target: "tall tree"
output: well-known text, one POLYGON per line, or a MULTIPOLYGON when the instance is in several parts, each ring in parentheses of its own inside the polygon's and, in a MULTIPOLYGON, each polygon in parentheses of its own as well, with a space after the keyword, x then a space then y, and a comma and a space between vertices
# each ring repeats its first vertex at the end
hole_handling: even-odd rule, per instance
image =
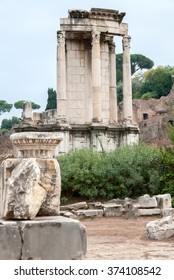
POLYGON ((47 94, 48 92, 48 97, 47 101, 46 110, 55 109, 57 108, 57 101, 56 92, 57 91, 53 90, 53 88, 48 88, 47 94))
MULTIPOLYGON (((136 71, 144 69, 150 69, 154 66, 154 62, 152 60, 141 54, 131 54, 131 74, 133 75, 136 71)), ((117 74, 117 82, 121 80, 122 82, 123 71, 122 73, 123 58, 123 54, 121 53, 122 54, 117 54, 116 56, 117 74)))
MULTIPOLYGON (((146 69, 150 69, 154 66, 154 62, 150 59, 143 55, 139 54, 131 54, 131 72, 132 76, 134 74, 139 70, 146 69)), ((123 55, 122 53, 116 55, 116 64, 117 86, 117 96, 118 102, 122 101, 123 97, 122 89, 123 87, 122 81, 123 79, 123 55)), ((140 81, 136 80, 133 86, 134 87, 137 89, 137 87, 139 82, 140 81)), ((140 94, 136 92, 135 98, 137 98, 137 96, 141 96, 141 94, 139 95, 140 94)), ((133 94, 135 94, 135 93, 133 89, 133 94)))
MULTIPOLYGON (((14 103, 14 107, 17 109, 23 109, 23 106, 26 101, 24 100, 20 100, 14 103)), ((32 108, 33 110, 38 109, 41 107, 40 105, 33 102, 32 103, 32 108)))
POLYGON ((11 108, 12 110, 13 105, 8 103, 4 100, 0 100, 0 115, 1 115, 6 112, 10 112, 11 108))

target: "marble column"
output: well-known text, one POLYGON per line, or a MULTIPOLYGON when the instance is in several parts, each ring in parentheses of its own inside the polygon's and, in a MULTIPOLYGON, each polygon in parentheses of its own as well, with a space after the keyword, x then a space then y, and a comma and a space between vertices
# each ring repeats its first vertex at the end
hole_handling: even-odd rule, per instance
POLYGON ((109 94, 109 122, 111 123, 115 123, 118 121, 117 112, 117 100, 116 83, 116 60, 115 47, 115 43, 112 41, 113 42, 109 43, 109 47, 110 65, 110 77, 109 94))
POLYGON ((132 110, 132 92, 131 73, 130 52, 130 43, 131 37, 129 36, 124 36, 122 41, 123 51, 123 117, 125 121, 131 122, 132 120, 133 113, 132 110))
POLYGON ((67 119, 67 105, 66 86, 66 62, 65 43, 65 31, 58 31, 57 34, 57 43, 58 41, 57 50, 57 114, 59 119, 67 119))
POLYGON ((100 48, 100 32, 96 31, 93 31, 92 34, 92 93, 93 113, 93 122, 101 122, 102 120, 102 105, 101 86, 101 67, 100 48))

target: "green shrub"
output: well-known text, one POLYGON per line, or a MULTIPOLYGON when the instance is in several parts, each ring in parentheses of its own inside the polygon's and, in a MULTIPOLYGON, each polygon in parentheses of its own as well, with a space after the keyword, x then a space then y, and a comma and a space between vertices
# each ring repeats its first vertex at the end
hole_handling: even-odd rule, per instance
POLYGON ((110 153, 101 153, 88 149, 80 149, 59 157, 59 161, 61 170, 62 184, 62 196, 70 198, 75 197, 81 197, 93 200, 97 198, 110 199, 118 197, 122 198, 127 196, 132 197, 136 197, 145 193, 154 194, 158 192, 160 181, 159 171, 160 169, 160 163, 159 159, 160 155, 159 149, 140 143, 141 144, 121 147, 110 153))
POLYGON ((172 125, 168 123, 166 126, 167 131, 169 139, 171 140, 171 146, 161 148, 161 157, 160 159, 162 164, 161 173, 161 178, 160 176, 161 184, 161 192, 164 193, 170 193, 173 198, 174 196, 174 129, 173 125, 172 125))

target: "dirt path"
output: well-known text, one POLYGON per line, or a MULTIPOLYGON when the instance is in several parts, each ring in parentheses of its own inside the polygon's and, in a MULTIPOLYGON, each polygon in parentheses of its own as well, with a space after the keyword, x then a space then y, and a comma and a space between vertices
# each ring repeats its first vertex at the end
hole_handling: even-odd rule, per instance
POLYGON ((158 219, 157 217, 142 217, 135 220, 129 220, 122 218, 114 217, 116 218, 99 218, 82 220, 81 222, 86 226, 88 239, 87 259, 100 259, 104 260, 110 259, 114 260, 117 259, 121 260, 128 259, 174 259, 174 237, 167 240, 155 241, 147 239, 146 234, 145 225, 150 221, 158 219))

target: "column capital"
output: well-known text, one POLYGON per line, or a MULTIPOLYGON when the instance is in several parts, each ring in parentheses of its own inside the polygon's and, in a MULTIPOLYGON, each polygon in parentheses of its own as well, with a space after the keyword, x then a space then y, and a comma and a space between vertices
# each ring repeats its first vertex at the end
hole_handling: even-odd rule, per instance
POLYGON ((93 30, 92 33, 92 44, 97 43, 99 44, 100 42, 100 32, 95 30, 93 30))
POLYGON ((58 31, 57 34, 57 42, 60 43, 65 43, 65 31, 58 31))
POLYGON ((111 41, 113 42, 109 42, 109 49, 110 53, 115 53, 115 50, 116 46, 115 42, 111 41))
POLYGON ((123 50, 126 48, 130 48, 130 44, 131 38, 128 34, 127 36, 124 36, 122 40, 123 50))

